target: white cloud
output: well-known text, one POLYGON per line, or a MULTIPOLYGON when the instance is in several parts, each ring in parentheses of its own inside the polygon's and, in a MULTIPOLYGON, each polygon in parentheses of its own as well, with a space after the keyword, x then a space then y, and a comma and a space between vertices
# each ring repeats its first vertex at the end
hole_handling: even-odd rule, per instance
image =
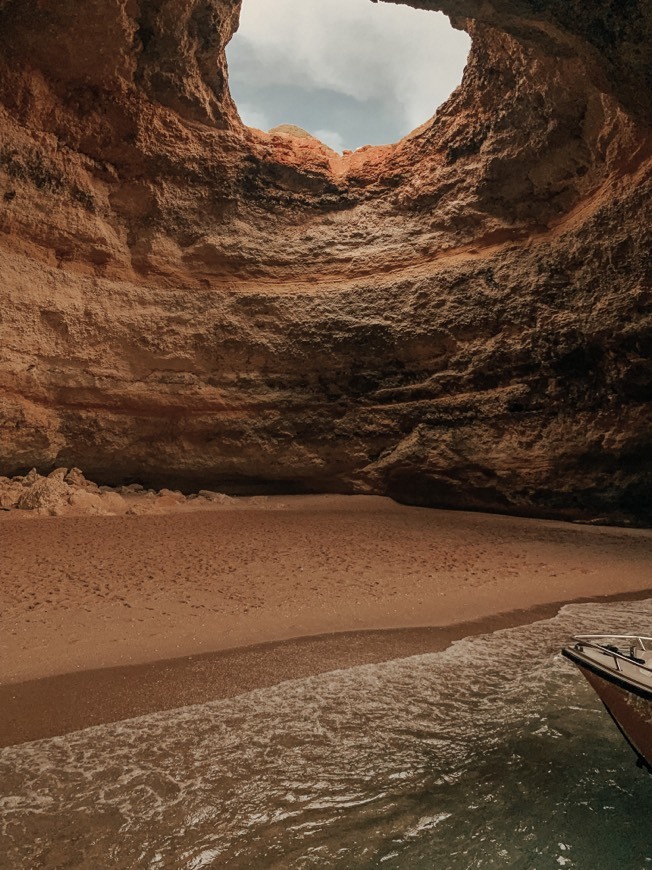
POLYGON ((316 138, 337 152, 343 152, 345 145, 343 137, 339 132, 326 129, 316 129, 313 134, 316 138))
POLYGON ((257 107, 245 102, 239 102, 238 107, 238 111, 243 122, 249 126, 254 127, 260 130, 266 131, 270 128, 270 123, 264 112, 257 107))
POLYGON ((399 107, 405 119, 405 134, 427 120, 460 82, 470 42, 468 35, 454 30, 445 15, 387 3, 372 3, 368 0, 243 0, 239 31, 228 50, 232 88, 245 94, 274 85, 298 87, 308 98, 311 90, 324 89, 361 102, 372 101, 390 106, 399 107))

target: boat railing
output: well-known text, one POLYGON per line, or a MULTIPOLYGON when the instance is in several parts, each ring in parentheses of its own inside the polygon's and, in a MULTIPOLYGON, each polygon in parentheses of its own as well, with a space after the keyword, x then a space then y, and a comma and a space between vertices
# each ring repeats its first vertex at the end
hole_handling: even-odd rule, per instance
POLYGON ((578 651, 582 651, 585 647, 596 650, 613 658, 617 671, 623 671, 620 662, 624 661, 630 664, 634 664, 640 669, 652 674, 652 665, 636 655, 636 651, 645 652, 652 651, 652 638, 638 635, 617 635, 590 634, 586 635, 577 635, 572 638, 578 651), (628 642, 623 646, 629 646, 629 653, 621 651, 620 647, 614 645, 613 641, 628 642))

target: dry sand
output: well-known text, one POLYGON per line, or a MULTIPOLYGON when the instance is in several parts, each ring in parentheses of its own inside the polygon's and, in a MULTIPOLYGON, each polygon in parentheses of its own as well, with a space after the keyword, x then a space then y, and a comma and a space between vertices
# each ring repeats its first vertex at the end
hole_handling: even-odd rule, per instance
POLYGON ((0 517, 0 697, 5 716, 0 742, 31 738, 83 725, 229 693, 324 668, 438 648, 453 637, 484 629, 488 618, 507 613, 500 625, 533 619, 522 611, 567 601, 646 592, 652 585, 652 532, 407 507, 373 496, 325 496, 278 497, 157 516, 29 518, 13 513, 0 517), (196 655, 310 635, 434 626, 447 631, 340 636, 335 647, 328 639, 295 645, 260 648, 255 659, 211 658, 221 663, 206 689, 207 672, 196 655), (79 700, 91 684, 89 671, 116 667, 91 681, 104 687, 92 709, 82 716, 79 700), (191 661, 141 670, 126 667, 195 655, 191 661), (69 712, 47 728, 44 723, 58 698, 69 712), (133 700, 143 682, 159 688, 133 700), (117 703, 119 684, 132 701, 117 703))

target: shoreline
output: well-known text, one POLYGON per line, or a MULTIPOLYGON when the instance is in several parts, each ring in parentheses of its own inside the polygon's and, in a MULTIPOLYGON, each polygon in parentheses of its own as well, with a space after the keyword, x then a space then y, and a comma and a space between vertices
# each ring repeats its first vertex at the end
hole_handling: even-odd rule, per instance
POLYGON ((567 602, 652 596, 652 531, 570 524, 558 521, 403 506, 381 497, 324 495, 234 500, 193 511, 172 510, 161 515, 0 518, 0 709, 8 711, 0 728, 0 741, 46 736, 45 723, 63 730, 209 699, 266 685, 327 670, 439 649, 464 635, 534 620, 567 602))
POLYGON ((157 712, 224 699, 291 680, 301 679, 332 671, 441 651, 460 639, 495 632, 552 618, 566 605, 652 599, 651 588, 635 592, 570 599, 507 612, 492 614, 480 619, 447 625, 340 632, 268 642, 171 659, 57 675, 18 683, 0 684, 0 707, 4 712, 0 725, 0 749, 157 712))

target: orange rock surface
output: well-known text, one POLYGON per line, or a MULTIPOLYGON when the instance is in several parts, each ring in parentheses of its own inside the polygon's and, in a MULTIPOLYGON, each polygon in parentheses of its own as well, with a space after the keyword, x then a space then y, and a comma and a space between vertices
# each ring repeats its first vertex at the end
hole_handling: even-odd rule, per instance
POLYGON ((412 4, 443 11, 473 35, 473 46, 463 83, 432 119, 396 145, 369 147, 341 157, 317 141, 244 128, 229 94, 224 48, 238 23, 238 2, 212 0, 0 0, 0 475, 75 466, 100 483, 243 492, 374 492, 417 504, 645 524, 651 522, 650 318, 651 10, 646 0, 594 0, 442 0, 412 4))

